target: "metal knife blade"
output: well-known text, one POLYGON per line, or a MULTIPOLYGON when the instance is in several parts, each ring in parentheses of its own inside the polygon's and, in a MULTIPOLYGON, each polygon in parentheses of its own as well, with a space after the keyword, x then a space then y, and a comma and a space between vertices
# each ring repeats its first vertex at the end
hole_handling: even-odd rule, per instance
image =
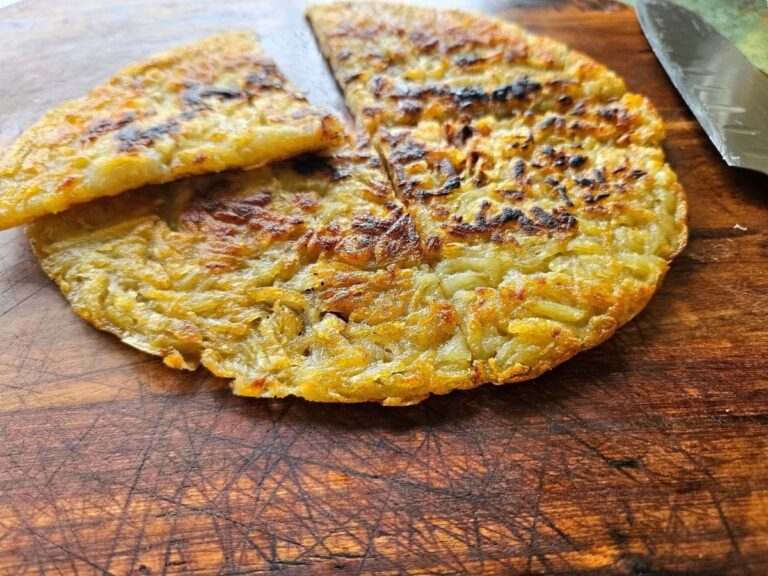
POLYGON ((636 0, 636 10, 640 24, 651 46, 673 83, 720 153, 729 165, 753 169, 768 174, 768 76, 751 64, 748 59, 713 27, 696 14, 668 0, 636 0))

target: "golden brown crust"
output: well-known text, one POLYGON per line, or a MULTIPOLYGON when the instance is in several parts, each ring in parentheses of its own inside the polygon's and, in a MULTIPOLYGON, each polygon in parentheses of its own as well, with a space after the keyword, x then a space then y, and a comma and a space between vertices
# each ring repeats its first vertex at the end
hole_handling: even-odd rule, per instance
POLYGON ((577 106, 582 99, 603 98, 621 95, 624 91, 623 81, 603 66, 555 41, 532 35, 512 23, 455 10, 436 10, 396 4, 365 2, 339 2, 332 4, 311 6, 307 13, 320 45, 355 116, 371 131, 379 125, 409 125, 423 119, 457 118, 463 114, 493 114, 500 117, 523 110, 552 112, 577 106))
POLYGON ((239 167, 257 166, 278 159, 335 145, 341 141, 343 127, 337 119, 310 104, 289 85, 272 60, 266 56, 251 33, 226 33, 162 54, 125 69, 86 96, 57 106, 19 137, 0 157, 0 229, 18 225, 43 214, 59 212, 74 204, 102 196, 110 196, 148 184, 157 184, 190 175, 239 167))
POLYGON ((173 368, 194 368, 200 363, 217 375, 234 379, 233 387, 236 393, 269 397, 294 394, 318 401, 352 402, 374 400, 390 404, 406 404, 468 384, 472 377, 471 359, 460 338, 456 313, 442 295, 437 277, 424 264, 415 230, 403 205, 396 199, 378 160, 363 141, 349 144, 331 156, 302 157, 246 172, 203 176, 102 199, 70 209, 65 214, 45 216, 28 227, 28 235, 46 273, 57 282, 78 315, 141 350, 161 356, 173 368))
POLYGON ((584 56, 508 24, 476 16, 389 5, 339 4, 310 9, 310 18, 354 113, 368 131, 383 161, 379 161, 364 137, 331 155, 298 158, 249 172, 202 177, 99 201, 36 222, 28 229, 37 255, 81 315, 139 348, 162 356, 173 368, 203 365, 219 376, 232 378, 235 393, 263 397, 299 396, 316 401, 376 401, 389 405, 413 404, 433 393, 530 379, 604 340, 643 308, 686 241, 685 196, 659 145, 664 133, 660 118, 646 98, 625 92, 621 79, 584 56))
POLYGON ((550 39, 536 37, 510 23, 452 10, 443 11, 391 4, 343 2, 311 7, 307 15, 351 109, 374 140, 422 238, 423 251, 439 277, 445 295, 459 315, 462 334, 472 354, 476 381, 509 382, 532 378, 582 350, 604 340, 643 307, 661 281, 671 259, 684 247, 687 238, 685 197, 659 146, 664 134, 662 120, 645 97, 625 92, 623 81, 599 63, 550 39))

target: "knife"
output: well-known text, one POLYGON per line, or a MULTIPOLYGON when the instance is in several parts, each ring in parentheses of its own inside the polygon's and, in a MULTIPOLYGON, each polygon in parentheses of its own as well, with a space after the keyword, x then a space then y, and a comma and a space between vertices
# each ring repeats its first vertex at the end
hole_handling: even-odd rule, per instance
POLYGON ((682 7, 669 0, 636 0, 636 10, 641 27, 653 50, 675 86, 705 131, 728 165, 752 169, 768 174, 768 76, 751 64, 749 60, 713 27, 697 14, 682 7))

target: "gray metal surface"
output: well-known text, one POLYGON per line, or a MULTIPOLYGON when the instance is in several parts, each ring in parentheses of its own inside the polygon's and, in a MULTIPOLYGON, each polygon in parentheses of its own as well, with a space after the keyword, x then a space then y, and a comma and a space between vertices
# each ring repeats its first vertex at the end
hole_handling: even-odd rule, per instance
POLYGON ((729 165, 754 169, 768 174, 768 76, 752 65, 747 58, 714 28, 696 14, 668 0, 637 0, 636 9, 641 26, 651 46, 672 81, 718 150, 729 165))

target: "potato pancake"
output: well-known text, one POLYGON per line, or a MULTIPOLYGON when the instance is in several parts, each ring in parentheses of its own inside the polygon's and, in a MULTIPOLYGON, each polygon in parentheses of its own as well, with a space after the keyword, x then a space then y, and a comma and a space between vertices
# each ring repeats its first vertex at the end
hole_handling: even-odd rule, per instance
POLYGON ((125 69, 86 96, 55 107, 25 132, 0 156, 0 229, 8 228, 98 197, 110 196, 146 185, 161 183, 187 176, 232 168, 256 166, 307 152, 323 149, 341 143, 343 126, 334 116, 310 104, 287 81, 250 33, 224 33, 152 58, 125 69))
POLYGON ((193 369, 200 363, 217 375, 234 379, 233 388, 237 394, 267 397, 300 396, 313 400, 346 402, 374 400, 388 404, 412 404, 432 393, 473 385, 471 358, 464 344, 452 306, 442 296, 439 279, 422 259, 418 236, 403 205, 397 201, 379 161, 362 140, 328 157, 304 157, 252 170, 201 176, 98 200, 37 220, 27 228, 29 237, 46 273, 56 281, 78 315, 140 350, 162 356, 169 367, 193 369))
POLYGON ((440 279, 444 293, 457 311, 478 380, 502 383, 535 377, 581 350, 598 344, 641 310, 660 283, 672 258, 684 247, 687 237, 685 196, 660 147, 664 135, 663 122, 646 97, 626 92, 623 81, 603 66, 557 42, 531 34, 510 23, 453 10, 443 11, 391 4, 339 3, 311 7, 307 13, 320 45, 357 120, 370 133, 421 236, 425 255, 440 279))
POLYGON ((536 37, 511 24, 458 12, 383 4, 343 3, 310 8, 310 20, 360 126, 368 133, 333 153, 298 158, 249 171, 202 176, 95 201, 36 221, 28 229, 36 254, 80 315, 139 349, 163 356, 169 366, 192 369, 200 364, 232 382, 236 394, 264 397, 300 396, 315 401, 375 401, 390 405, 413 404, 433 393, 530 379, 605 339, 644 307, 687 238, 685 196, 662 152, 663 123, 647 98, 626 92, 622 80, 599 64, 553 41, 536 37))
POLYGON ((489 113, 501 117, 521 111, 556 112, 576 107, 581 99, 608 99, 621 96, 625 91, 624 83, 616 74, 584 55, 550 39, 533 35, 512 23, 456 10, 440 10, 376 2, 338 2, 311 6, 307 13, 321 49, 328 61, 349 106, 356 118, 372 131, 379 125, 413 124, 420 119, 455 119, 462 113, 480 114, 489 113))

